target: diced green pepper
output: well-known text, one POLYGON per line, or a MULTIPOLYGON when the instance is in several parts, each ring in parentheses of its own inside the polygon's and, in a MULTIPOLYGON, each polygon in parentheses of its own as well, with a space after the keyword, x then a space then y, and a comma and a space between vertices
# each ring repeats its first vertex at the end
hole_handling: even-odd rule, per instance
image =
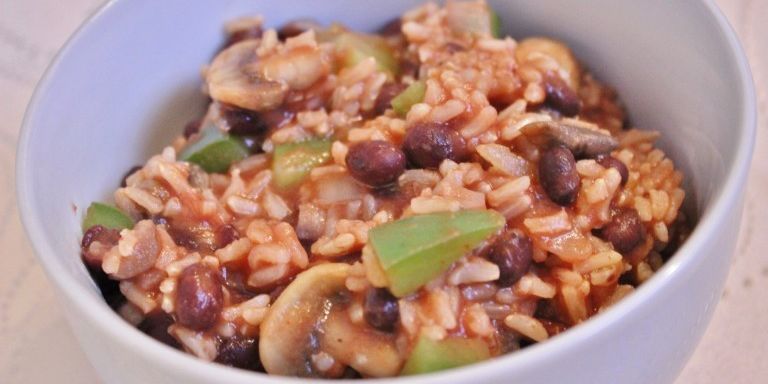
POLYGON ((416 81, 410 85, 403 91, 391 100, 392 107, 396 114, 401 117, 405 117, 412 106, 423 101, 426 90, 426 85, 424 81, 416 81))
POLYGON ((119 230, 127 228, 132 228, 134 224, 132 219, 116 208, 109 205, 97 202, 93 202, 88 208, 82 224, 83 231, 87 231, 90 228, 96 225, 100 225, 106 228, 119 230))
POLYGON ((197 164, 207 172, 212 173, 222 173, 227 171, 232 163, 239 161, 247 157, 249 153, 246 147, 241 140, 223 132, 214 127, 208 127, 201 132, 200 138, 196 141, 188 145, 180 154, 180 159, 186 161, 197 164))
POLYGON ((406 375, 423 374, 462 366, 489 359, 490 353, 487 343, 479 339, 449 338, 439 341, 434 341, 423 335, 421 335, 403 368, 401 374, 406 375))
POLYGON ((452 213, 448 212, 414 216, 377 226, 369 231, 370 243, 388 280, 390 290, 396 297, 402 297, 414 292, 424 285, 449 269, 454 262, 475 248, 484 240, 505 225, 505 218, 498 213, 490 210, 469 210, 452 213))
POLYGON ((502 33, 502 24, 501 19, 496 10, 490 9, 490 16, 491 20, 490 25, 491 33, 494 38, 500 38, 502 33))
POLYGON ((358 33, 346 32, 338 35, 335 40, 337 48, 340 54, 342 67, 349 68, 354 66, 368 57, 373 57, 376 61, 378 68, 382 71, 386 72, 394 78, 399 74, 399 63, 392 50, 392 49, 384 39, 378 36, 360 34, 358 33))
POLYGON ((310 140, 302 142, 276 145, 274 151, 272 168, 275 185, 279 188, 286 189, 296 186, 301 183, 314 167, 324 164, 330 160, 330 156, 331 140, 310 140))

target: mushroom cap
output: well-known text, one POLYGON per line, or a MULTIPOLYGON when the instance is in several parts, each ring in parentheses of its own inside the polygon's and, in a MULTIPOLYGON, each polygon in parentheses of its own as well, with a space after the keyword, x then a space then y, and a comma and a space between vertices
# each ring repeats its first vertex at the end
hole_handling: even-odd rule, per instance
POLYGON ((581 73, 581 67, 569 47, 560 41, 544 37, 530 37, 520 41, 517 46, 515 54, 516 59, 519 63, 534 62, 548 58, 555 61, 559 67, 557 71, 558 75, 565 81, 572 90, 577 91, 580 87, 581 73))
POLYGON ((338 293, 346 290, 345 283, 350 266, 342 263, 330 263, 315 266, 301 273, 289 284, 272 305, 260 327, 259 353, 263 365, 268 373, 286 376, 310 377, 319 375, 312 372, 311 359, 313 344, 317 344, 317 326, 325 319, 333 304, 333 299, 338 293))
POLYGON ((312 355, 321 351, 333 357, 336 362, 349 366, 366 377, 382 377, 398 375, 404 361, 396 346, 396 334, 378 331, 364 324, 354 324, 347 311, 350 295, 345 285, 350 266, 342 263, 319 264, 298 275, 276 300, 261 325, 259 348, 262 364, 268 373, 287 376, 322 377, 324 372, 318 372, 312 363, 312 355))
POLYGON ((260 40, 246 40, 235 44, 219 53, 211 64, 206 73, 206 80, 209 93, 214 100, 246 109, 257 111, 272 110, 282 104, 289 89, 287 85, 275 80, 266 79, 260 71, 257 50, 260 44, 260 40))

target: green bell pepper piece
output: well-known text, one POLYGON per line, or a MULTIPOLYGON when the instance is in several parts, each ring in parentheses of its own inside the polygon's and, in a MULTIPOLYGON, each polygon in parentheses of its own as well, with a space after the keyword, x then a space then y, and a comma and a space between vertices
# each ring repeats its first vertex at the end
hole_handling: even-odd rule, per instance
POLYGON ((449 269, 453 263, 474 249, 483 241, 505 225, 505 218, 493 210, 467 210, 453 213, 449 212, 414 216, 377 226, 369 231, 369 241, 387 278, 390 290, 396 297, 403 297, 416 291, 424 285, 449 269))
POLYGON ((392 107, 396 114, 401 117, 405 117, 412 106, 423 101, 426 90, 426 85, 424 81, 416 81, 408 86, 408 87, 391 100, 392 107))
POLYGON ((86 231, 90 228, 96 225, 100 225, 106 228, 119 230, 133 227, 134 223, 132 219, 115 207, 105 204, 97 202, 93 202, 88 208, 82 224, 83 231, 86 231))
POLYGON ((342 67, 348 68, 353 67, 368 57, 373 57, 376 61, 378 68, 387 73, 393 78, 397 76, 400 72, 399 63, 391 48, 384 39, 378 36, 361 34, 359 33, 346 32, 338 35, 335 40, 336 45, 341 54, 342 67))
POLYGON ((409 375, 420 374, 444 370, 462 366, 489 359, 490 353, 488 345, 483 341, 479 339, 470 339, 454 337, 438 341, 434 341, 423 335, 421 335, 405 364, 401 373, 403 375, 409 375))
POLYGON ((275 146, 272 165, 273 177, 275 184, 278 188, 285 189, 291 188, 300 184, 316 166, 322 165, 328 162, 330 159, 331 140, 326 140, 316 139, 307 141, 295 143, 282 144, 275 146))
POLYGON ((202 131, 199 139, 191 143, 181 151, 179 158, 184 161, 187 161, 198 165, 207 172, 212 173, 223 173, 227 171, 232 163, 239 161, 245 158, 249 155, 248 149, 241 140, 221 131, 215 127, 208 127, 202 131))
POLYGON ((502 22, 500 17, 496 11, 490 8, 490 16, 491 20, 490 25, 491 33, 494 38, 500 38, 502 33, 502 22))

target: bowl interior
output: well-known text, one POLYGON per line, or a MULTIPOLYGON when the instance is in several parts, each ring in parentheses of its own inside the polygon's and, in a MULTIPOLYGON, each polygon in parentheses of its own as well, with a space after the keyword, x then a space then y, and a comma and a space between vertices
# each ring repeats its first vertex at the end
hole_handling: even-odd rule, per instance
MULTIPOLYGON (((274 26, 298 17, 313 17, 323 22, 340 21, 358 30, 373 30, 413 5, 412 1, 324 1, 320 7, 314 1, 218 0, 183 1, 112 1, 99 16, 83 27, 63 52, 42 83, 28 115, 19 153, 19 195, 26 223, 37 252, 55 281, 65 280, 89 293, 77 300, 102 300, 79 260, 80 221, 85 207, 93 200, 108 200, 126 171, 166 146, 201 109, 206 102, 200 93, 200 68, 209 61, 223 40, 222 24, 229 19, 253 13, 264 14, 267 24, 274 26)), ((603 81, 615 87, 628 108, 634 126, 662 131, 661 146, 685 173, 689 201, 705 220, 713 199, 721 193, 729 172, 738 161, 740 151, 750 150, 739 145, 749 127, 743 113, 746 93, 731 41, 723 35, 705 2, 671 2, 664 0, 633 2, 597 0, 586 3, 566 1, 502 0, 491 2, 503 19, 505 31, 516 38, 534 35, 549 35, 566 41, 590 70, 603 81)))

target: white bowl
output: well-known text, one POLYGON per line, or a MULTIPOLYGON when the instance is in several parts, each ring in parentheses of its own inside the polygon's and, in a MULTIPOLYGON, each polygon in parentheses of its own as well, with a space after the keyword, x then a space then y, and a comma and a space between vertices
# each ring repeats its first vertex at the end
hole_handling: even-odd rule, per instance
MULTIPOLYGON (((676 377, 701 337, 720 295, 738 230, 742 199, 755 133, 754 92, 746 59, 734 33, 712 1, 631 1, 595 0, 587 2, 512 0, 492 2, 512 36, 551 35, 567 41, 592 71, 619 90, 635 125, 663 131, 662 146, 685 172, 690 203, 701 215, 691 238, 653 278, 612 309, 547 342, 484 363, 436 374, 390 380, 402 383, 557 383, 667 383, 676 377)), ((70 323, 95 369, 109 383, 253 383, 301 383, 305 380, 267 376, 206 363, 156 342, 126 323, 105 304, 80 261, 78 244, 82 209, 93 200, 106 200, 126 169, 158 152, 204 102, 198 92, 200 67, 208 61, 222 41, 222 22, 244 14, 261 13, 272 26, 298 17, 313 17, 325 22, 339 20, 357 29, 373 29, 413 5, 413 1, 360 1, 172 0, 112 1, 80 29, 61 52, 41 82, 27 112, 18 151, 18 197, 23 220, 36 253, 57 290, 70 323)))

